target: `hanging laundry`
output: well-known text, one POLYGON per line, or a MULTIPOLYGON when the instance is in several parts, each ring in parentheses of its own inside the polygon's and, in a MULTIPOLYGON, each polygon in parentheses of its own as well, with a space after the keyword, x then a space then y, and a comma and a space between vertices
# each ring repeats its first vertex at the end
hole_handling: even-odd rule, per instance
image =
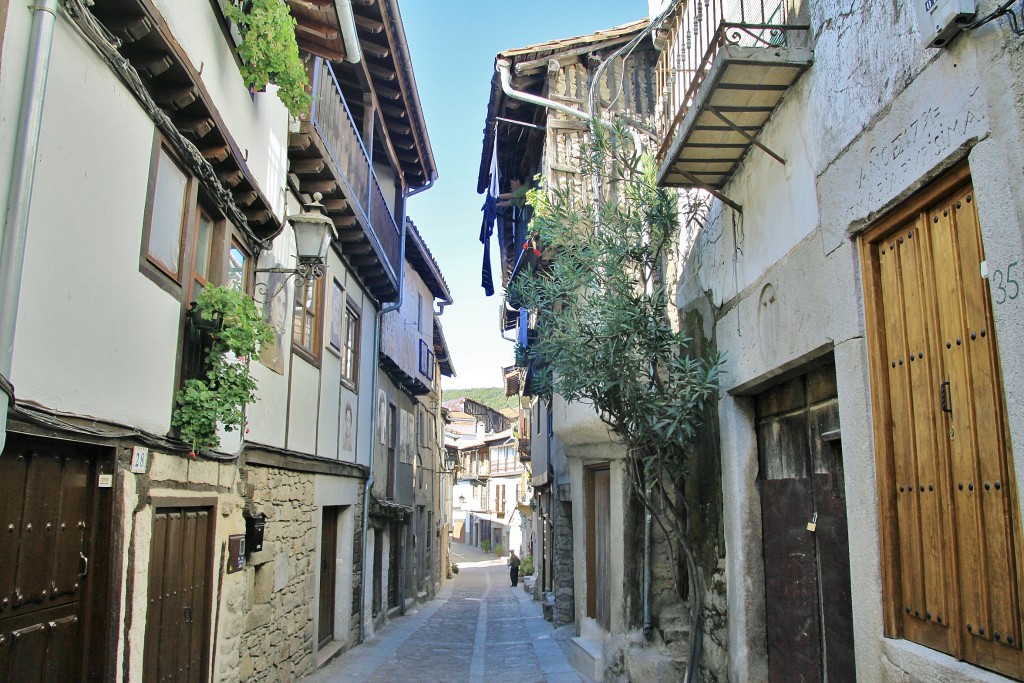
POLYGON ((490 243, 494 230, 496 215, 496 208, 499 191, 499 179, 497 145, 497 130, 495 126, 491 163, 490 161, 489 182, 485 202, 482 208, 483 212, 483 217, 480 234, 480 240, 484 246, 482 274, 481 284, 487 296, 493 296, 494 288, 490 257, 490 243))

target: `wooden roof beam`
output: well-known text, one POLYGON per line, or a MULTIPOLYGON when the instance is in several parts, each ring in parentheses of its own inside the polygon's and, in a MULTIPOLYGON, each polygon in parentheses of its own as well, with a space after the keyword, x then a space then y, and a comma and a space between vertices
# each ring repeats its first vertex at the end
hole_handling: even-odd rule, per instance
POLYGON ((314 22, 308 19, 297 18, 296 30, 301 33, 325 40, 337 40, 340 34, 339 30, 332 26, 314 22))
POLYGON ((381 22, 358 14, 354 15, 356 25, 373 34, 380 34, 384 29, 384 24, 381 22))

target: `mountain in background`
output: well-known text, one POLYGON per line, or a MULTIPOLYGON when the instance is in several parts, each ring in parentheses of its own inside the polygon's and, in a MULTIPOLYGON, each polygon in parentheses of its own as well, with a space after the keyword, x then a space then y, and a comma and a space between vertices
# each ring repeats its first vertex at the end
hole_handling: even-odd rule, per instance
POLYGON ((444 402, 454 399, 461 398, 467 398, 488 406, 497 410, 508 407, 514 407, 518 406, 517 397, 506 397, 504 387, 489 387, 487 388, 474 388, 443 391, 442 400, 444 402))

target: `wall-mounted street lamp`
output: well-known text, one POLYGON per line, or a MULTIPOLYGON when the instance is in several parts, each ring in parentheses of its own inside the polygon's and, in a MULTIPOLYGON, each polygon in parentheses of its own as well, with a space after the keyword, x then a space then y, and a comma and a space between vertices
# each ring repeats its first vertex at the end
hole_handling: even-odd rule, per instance
POLYGON ((464 506, 466 500, 464 495, 460 495, 458 499, 460 507, 464 506))
POLYGON ((320 201, 322 194, 318 192, 313 194, 313 201, 305 205, 305 209, 298 214, 288 216, 286 220, 292 225, 296 245, 297 265, 295 269, 281 268, 256 268, 255 273, 283 273, 288 275, 281 283, 276 291, 267 297, 267 283, 258 283, 254 289, 263 297, 263 302, 274 298, 284 286, 289 277, 297 275, 305 280, 320 279, 325 273, 327 251, 331 240, 337 237, 336 230, 333 222, 324 212, 320 201))

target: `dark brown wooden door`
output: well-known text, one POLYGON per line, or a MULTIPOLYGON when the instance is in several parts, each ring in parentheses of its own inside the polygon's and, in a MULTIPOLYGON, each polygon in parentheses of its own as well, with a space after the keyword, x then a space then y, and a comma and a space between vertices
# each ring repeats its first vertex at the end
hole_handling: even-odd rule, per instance
POLYGON ((401 603, 400 580, 400 566, 402 538, 402 525, 392 522, 389 527, 389 537, 390 541, 389 554, 388 588, 387 592, 388 598, 388 608, 393 609, 399 607, 401 603))
POLYGON ((90 613, 99 607, 89 593, 106 583, 102 574, 105 569, 105 548, 96 531, 105 525, 98 523, 97 471, 100 454, 97 449, 69 443, 10 434, 0 461, 0 533, 3 539, 0 555, 0 681, 14 682, 103 680, 103 629, 90 628, 90 613))
POLYGON ((144 682, 149 683, 172 681, 179 683, 197 683, 207 680, 210 621, 211 554, 212 524, 210 507, 157 508, 154 515, 149 573, 148 605, 144 659, 144 682))
POLYGON ((338 522, 340 508, 336 506, 324 506, 323 511, 323 516, 321 528, 321 540, 319 598, 318 641, 321 648, 333 640, 334 634, 335 595, 336 577, 338 522))
POLYGON ((964 165, 933 184, 861 239, 872 368, 872 391, 882 539, 882 566, 886 603, 886 636, 903 637, 1011 676, 1024 680, 1024 653, 1022 649, 1021 526, 991 304, 1008 305, 1020 294, 1007 278, 1018 264, 987 264, 969 171, 964 165))
POLYGON ((610 553, 611 538, 610 519, 610 473, 607 467, 591 469, 587 471, 588 485, 588 541, 587 545, 588 555, 587 569, 588 573, 588 616, 592 617, 605 629, 610 629, 611 605, 610 553))
POLYGON ((780 683, 828 681, 832 683, 855 680, 847 523, 834 365, 829 364, 763 393, 757 400, 757 429, 760 466, 769 680, 780 683))

